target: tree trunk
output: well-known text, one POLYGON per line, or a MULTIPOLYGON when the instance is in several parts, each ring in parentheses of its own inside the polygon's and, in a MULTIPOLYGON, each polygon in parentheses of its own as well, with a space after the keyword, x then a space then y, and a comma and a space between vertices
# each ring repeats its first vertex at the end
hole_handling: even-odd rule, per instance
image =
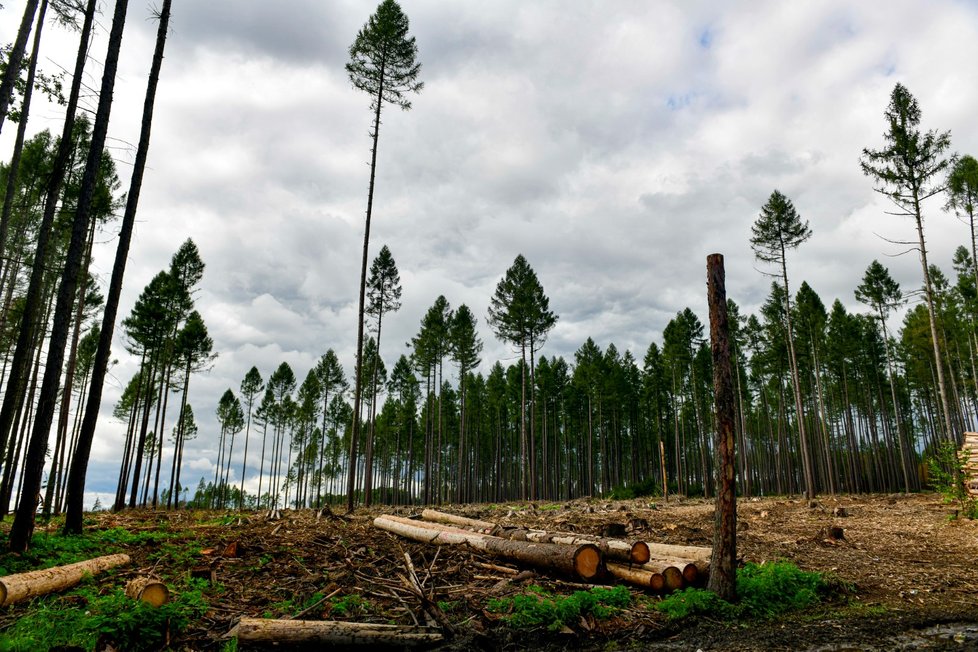
POLYGON ((0 578, 0 606, 6 606, 13 603, 69 588, 77 584, 86 577, 130 562, 130 557, 125 554, 114 554, 72 564, 12 575, 0 578))
POLYGON ((375 183, 376 166, 380 119, 385 81, 385 69, 382 61, 380 68, 372 137, 371 164, 363 246, 361 274, 359 292, 358 325, 354 396, 353 421, 351 432, 347 485, 347 511, 352 513, 354 506, 356 479, 356 463, 358 440, 360 429, 360 409, 362 385, 362 358, 365 311, 365 297, 368 263, 369 239, 375 183))
MULTIPOLYGON (((83 422, 68 481, 66 520, 64 530, 68 533, 80 533, 82 526, 83 497, 85 478, 101 400, 102 388, 110 354, 111 343, 131 237, 149 142, 153 106, 170 11, 170 0, 164 0, 160 14, 160 24, 147 91, 139 141, 116 256, 91 378, 91 383, 83 422)), ((117 0, 116 14, 124 18, 128 0, 117 0)), ((118 40, 121 42, 121 26, 118 40)))
POLYGON ((723 255, 711 254, 708 258, 708 298, 710 313, 710 326, 713 361, 715 396, 717 463, 717 492, 713 546, 711 565, 714 570, 710 576, 709 589, 728 602, 736 601, 736 489, 735 414, 729 340, 729 333, 723 255))

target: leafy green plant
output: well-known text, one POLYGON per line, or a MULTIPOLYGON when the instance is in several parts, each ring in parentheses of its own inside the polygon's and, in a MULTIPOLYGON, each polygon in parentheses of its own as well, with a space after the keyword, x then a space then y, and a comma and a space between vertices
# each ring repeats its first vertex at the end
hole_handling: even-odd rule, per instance
POLYGON ((944 503, 953 505, 957 508, 950 518, 955 519, 959 514, 969 519, 978 519, 978 498, 971 497, 965 485, 966 455, 950 442, 944 442, 938 446, 933 455, 925 457, 931 486, 944 497, 944 503))
POLYGON ((100 641, 111 643, 115 648, 136 651, 161 649, 172 634, 186 629, 193 618, 199 618, 206 610, 207 604, 199 588, 192 587, 179 593, 174 600, 160 607, 153 607, 140 601, 135 601, 125 596, 123 589, 117 588, 104 595, 98 594, 93 586, 83 586, 64 596, 50 596, 35 602, 36 608, 20 618, 4 632, 0 644, 0 652, 24 652, 62 647, 76 647, 92 651, 100 641))
POLYGON ((510 625, 520 628, 547 627, 551 632, 578 620, 582 616, 589 615, 604 620, 631 603, 631 595, 626 587, 620 586, 607 588, 596 587, 586 591, 578 591, 569 596, 556 596, 535 585, 524 594, 490 600, 486 606, 490 612, 502 614, 502 619, 510 625))
POLYGON ((356 594, 353 594, 330 599, 330 612, 341 617, 350 617, 356 615, 362 615, 367 613, 371 610, 371 605, 369 601, 356 594))
POLYGON ((665 598, 656 607, 671 618, 682 618, 692 615, 706 615, 724 619, 733 618, 771 618, 790 611, 802 610, 819 603, 833 584, 819 573, 803 571, 787 561, 764 564, 746 564, 737 571, 737 592, 739 600, 735 605, 725 601, 709 591, 692 588, 677 592, 665 598))

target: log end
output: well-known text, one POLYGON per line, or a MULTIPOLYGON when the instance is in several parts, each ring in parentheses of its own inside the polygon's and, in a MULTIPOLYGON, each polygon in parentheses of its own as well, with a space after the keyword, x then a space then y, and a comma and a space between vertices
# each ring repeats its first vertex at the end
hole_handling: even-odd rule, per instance
POLYGON ((648 563, 651 558, 651 551, 649 545, 643 541, 633 543, 630 554, 632 563, 639 564, 643 564, 648 563))
POLYGON ((674 591, 683 588, 685 583, 682 572, 674 566, 668 566, 661 571, 665 581, 665 588, 669 591, 674 591))
POLYGON ((169 591, 166 585, 158 580, 143 577, 139 577, 130 581, 127 585, 125 591, 128 597, 147 603, 154 607, 159 607, 169 602, 169 591))
POLYGON ((585 544, 578 548, 574 557, 574 568, 579 577, 585 580, 591 580, 596 578, 603 573, 603 557, 598 547, 592 544, 585 544))
POLYGON ((681 570, 680 568, 684 580, 687 585, 697 585, 700 575, 698 567, 693 563, 686 563, 681 570))

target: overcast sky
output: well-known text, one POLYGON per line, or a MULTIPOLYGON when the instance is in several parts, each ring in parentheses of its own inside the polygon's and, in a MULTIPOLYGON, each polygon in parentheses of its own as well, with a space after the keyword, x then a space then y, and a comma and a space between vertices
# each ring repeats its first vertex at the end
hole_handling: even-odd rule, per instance
MULTIPOLYGON (((811 226, 814 236, 788 258, 794 288, 806 279, 829 306, 835 298, 859 311, 852 292, 870 262, 878 257, 907 291, 922 284, 919 259, 887 241, 915 238, 912 222, 892 217, 857 164, 862 148, 882 146, 883 117, 894 83, 904 83, 921 103, 924 127, 950 131, 955 152, 978 154, 978 3, 960 0, 849 2, 586 2, 581 0, 464 2, 402 0, 417 42, 425 87, 410 112, 384 108, 369 257, 387 243, 399 267, 404 289, 402 310, 385 319, 382 352, 390 367, 438 294, 478 315, 485 346, 483 366, 516 361, 512 349, 496 341, 485 324, 488 302, 498 280, 521 252, 535 270, 559 319, 542 353, 570 358, 588 336, 640 358, 669 320, 688 305, 706 322, 705 259, 713 251, 725 255, 728 295, 750 314, 765 300, 772 280, 759 272, 748 243, 751 225, 774 188, 784 192, 811 226)), ((352 88, 345 71, 349 45, 377 4, 371 1, 176 0, 158 93, 153 135, 120 313, 127 316, 137 295, 188 237, 195 241, 207 266, 196 302, 220 354, 212 370, 191 379, 191 399, 201 430, 186 452, 185 485, 212 475, 218 434, 214 413, 219 396, 256 364, 265 379, 284 360, 301 380, 323 352, 333 347, 351 373, 356 339, 356 305, 369 168, 370 98, 352 88)), ((148 3, 131 2, 109 134, 124 186, 128 184, 156 28, 148 3)), ((88 486, 93 494, 114 491, 125 429, 110 412, 138 363, 125 353, 117 327, 116 365, 107 384, 88 486)), ((950 273, 952 252, 967 239, 967 228, 933 199, 924 208, 931 261, 950 273)), ((42 61, 45 71, 72 67, 75 35, 48 24, 42 61)), ((88 85, 98 88, 109 17, 103 15, 88 74, 88 85)), ((11 42, 24 2, 8 0, 0 14, 0 42, 11 42)), ((107 284, 117 233, 103 233, 94 267, 107 284)), ((28 131, 60 130, 60 108, 38 106, 28 131)), ((10 152, 14 129, 8 124, 0 137, 0 151, 10 152)))

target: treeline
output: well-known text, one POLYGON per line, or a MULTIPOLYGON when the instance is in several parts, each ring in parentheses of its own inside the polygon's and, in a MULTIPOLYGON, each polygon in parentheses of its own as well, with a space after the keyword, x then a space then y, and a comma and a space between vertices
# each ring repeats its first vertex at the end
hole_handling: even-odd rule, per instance
MULTIPOLYGON (((713 494, 713 374, 702 321, 690 308, 680 310, 646 351, 633 353, 587 339, 570 358, 545 355, 547 337, 559 319, 530 263, 520 254, 500 279, 486 307, 453 306, 445 296, 436 297, 402 355, 388 368, 382 352, 405 344, 383 340, 385 322, 400 308, 401 279, 391 250, 384 246, 368 268, 369 233, 381 109, 385 102, 409 109, 409 94, 421 91, 414 39, 407 37, 407 19, 393 0, 384 0, 358 36, 347 69, 354 86, 372 96, 373 143, 357 347, 351 378, 331 348, 308 370, 252 368, 215 406, 220 431, 199 433, 190 399, 192 380, 212 364, 215 348, 193 298, 205 270, 195 243, 188 239, 142 293, 122 322, 128 352, 141 362, 113 413, 127 425, 113 506, 297 507, 336 502, 428 503, 570 498, 615 493, 713 494), (197 436, 217 447, 212 474, 199 480, 193 497, 184 483, 184 447, 197 436), (514 365, 484 360, 477 314, 486 314, 489 330, 519 354, 514 365)), ((950 133, 920 130, 921 110, 908 90, 898 83, 890 97, 881 148, 864 150, 859 167, 917 235, 922 287, 902 290, 881 263, 872 260, 852 290, 866 312, 850 313, 838 297, 827 303, 788 266, 790 253, 809 239, 812 230, 788 197, 774 190, 748 234, 755 253, 776 280, 757 314, 744 315, 733 300, 729 307, 735 363, 739 485, 744 495, 913 490, 924 485, 922 458, 974 428, 978 403, 978 307, 974 217, 978 161, 950 154, 950 133), (929 262, 923 226, 924 208, 940 202, 970 225, 948 273, 929 262), (910 296, 922 298, 893 332, 889 320, 910 296)), ((0 92, 0 129, 6 116, 17 120, 18 134, 10 162, 0 167, 4 202, 0 233, 0 348, 3 382, 0 409, 0 506, 17 505, 9 547, 25 550, 38 512, 66 514, 66 532, 80 532, 88 461, 95 432, 146 155, 169 15, 170 0, 163 0, 132 176, 126 192, 104 147, 127 2, 115 0, 96 113, 91 121, 76 115, 97 3, 49 3, 57 18, 78 28, 79 44, 62 133, 25 136, 32 90, 61 94, 57 80, 37 74, 37 61, 48 0, 28 0, 17 42, 8 49, 0 92), (119 228, 115 262, 105 290, 89 271, 93 241, 119 228)))
MULTIPOLYGON (((362 389, 348 406, 342 379, 330 387, 331 402, 317 400, 317 372, 310 370, 296 397, 267 390, 256 423, 273 424, 275 457, 265 487, 249 504, 262 507, 315 505, 337 495, 338 478, 345 478, 347 503, 563 499, 600 494, 661 491, 708 495, 713 492, 712 368, 702 321, 687 307, 665 326, 661 344, 651 343, 641 361, 611 344, 603 350, 589 338, 571 359, 536 357, 557 319, 532 268, 520 255, 498 284, 487 311, 493 333, 520 352, 520 361, 507 367, 496 361, 487 375, 475 373, 481 349, 472 312, 465 304, 453 311, 445 297, 438 297, 422 320, 420 329, 389 374, 378 352, 383 313, 395 310, 401 289, 390 251, 385 245, 370 271, 371 305, 378 337, 365 345, 362 389)), ((771 292, 757 315, 743 315, 734 300, 728 303, 735 367, 739 485, 744 495, 766 494, 916 490, 925 483, 923 459, 941 446, 958 444, 964 430, 975 427, 977 376, 978 263, 975 256, 974 209, 978 188, 978 161, 948 154, 950 133, 920 130, 920 108, 908 89, 897 83, 887 109, 883 148, 864 150, 860 165, 879 191, 916 224, 924 287, 907 292, 925 300, 906 312, 902 326, 892 335, 887 320, 908 298, 884 266, 874 259, 852 291, 867 312, 849 313, 838 297, 829 306, 807 282, 791 292, 787 256, 813 233, 787 196, 774 190, 753 226, 750 241, 759 262, 773 265, 771 292), (970 239, 953 253, 953 278, 928 262, 923 227, 923 203, 937 197, 968 223, 970 239)), ((195 502, 207 494, 212 505, 222 505, 229 472, 199 486, 195 502)), ((237 502, 246 502, 241 483, 237 502)))

